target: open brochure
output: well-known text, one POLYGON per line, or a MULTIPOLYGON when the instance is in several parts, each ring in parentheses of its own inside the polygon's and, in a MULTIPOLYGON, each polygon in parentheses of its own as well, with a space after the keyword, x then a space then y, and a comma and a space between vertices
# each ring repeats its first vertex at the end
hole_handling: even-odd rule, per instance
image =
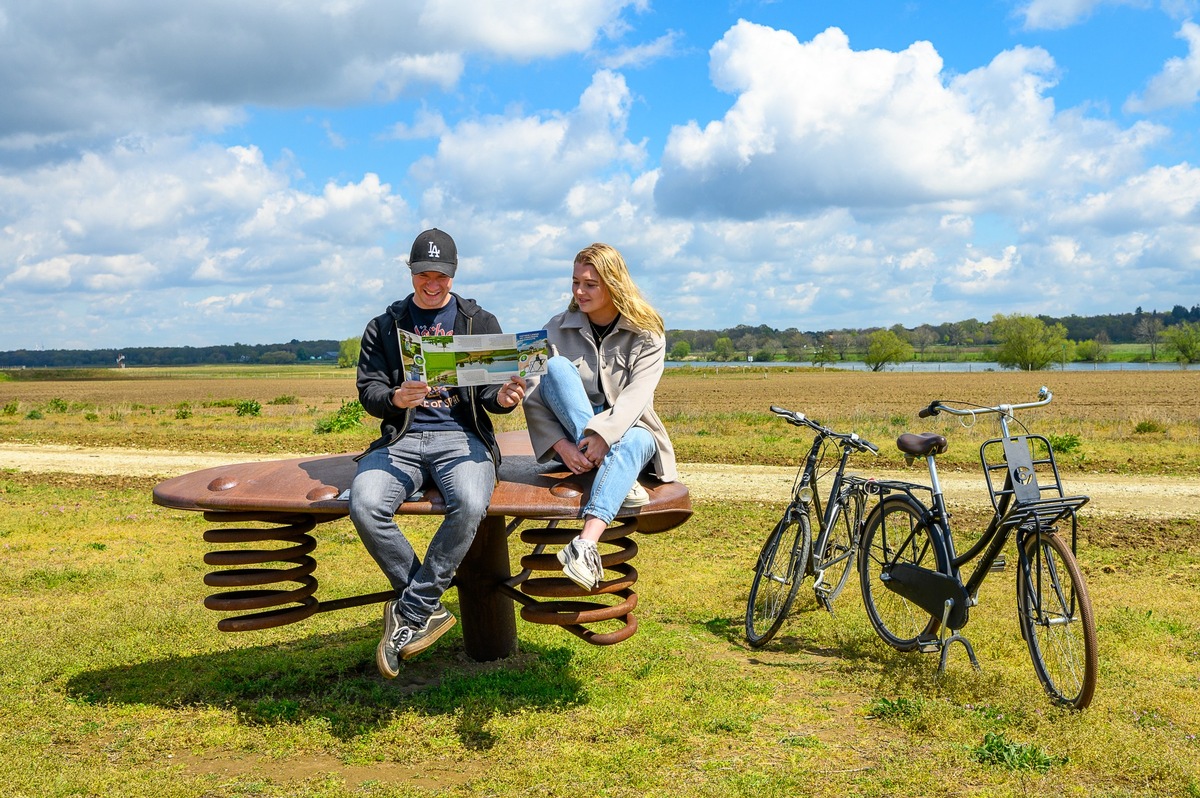
POLYGON ((425 382, 432 386, 472 386, 504 383, 514 376, 536 376, 544 373, 549 355, 546 330, 507 334, 503 333, 480 335, 424 336, 398 329, 402 359, 408 378, 425 382))

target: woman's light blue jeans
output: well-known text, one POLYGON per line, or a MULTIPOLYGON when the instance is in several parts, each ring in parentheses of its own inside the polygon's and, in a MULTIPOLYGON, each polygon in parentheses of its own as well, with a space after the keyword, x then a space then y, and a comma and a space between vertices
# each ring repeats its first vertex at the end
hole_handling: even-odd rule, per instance
MULTIPOLYGON (((619 511, 626 496, 641 472, 654 456, 657 450, 652 434, 642 427, 633 426, 617 441, 610 446, 609 450, 596 470, 589 500, 582 511, 584 516, 592 515, 609 524, 619 511)), ((540 380, 538 388, 546 405, 553 411, 563 429, 564 436, 578 444, 585 437, 587 425, 604 408, 593 406, 589 400, 577 370, 570 360, 561 356, 554 356, 547 362, 547 372, 540 380)))
POLYGON ((470 548, 479 524, 486 514, 495 483, 495 470, 488 447, 476 435, 455 431, 409 432, 388 447, 379 448, 362 457, 350 490, 349 515, 363 543, 398 594, 400 613, 411 623, 420 626, 436 610, 455 573, 470 548), (429 542, 423 563, 393 517, 400 504, 422 487, 428 477, 441 493, 446 507, 445 518, 429 542))

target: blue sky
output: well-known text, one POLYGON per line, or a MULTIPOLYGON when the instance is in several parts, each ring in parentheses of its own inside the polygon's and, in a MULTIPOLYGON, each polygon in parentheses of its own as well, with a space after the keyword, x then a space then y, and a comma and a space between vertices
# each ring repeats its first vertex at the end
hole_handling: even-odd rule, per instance
POLYGON ((1199 29, 1196 0, 980 0, 973 2, 622 2, 618 0, 332 0, 29 2, 0 0, 0 350, 267 343, 358 336, 369 318, 411 289, 404 261, 415 233, 434 225, 453 234, 462 257, 454 288, 494 311, 508 331, 535 329, 566 303, 573 254, 596 240, 616 245, 670 328, 721 328, 742 324, 813 330, 988 319, 997 313, 1094 314, 1200 303, 1199 29))

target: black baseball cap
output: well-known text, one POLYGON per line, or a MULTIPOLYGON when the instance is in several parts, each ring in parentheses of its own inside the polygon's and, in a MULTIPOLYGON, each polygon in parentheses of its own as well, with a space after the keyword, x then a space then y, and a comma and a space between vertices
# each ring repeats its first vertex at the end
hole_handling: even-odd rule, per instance
POLYGON ((437 272, 454 278, 457 265, 457 252, 455 243, 449 234, 433 227, 419 234, 413 243, 408 263, 413 274, 430 271, 437 272))

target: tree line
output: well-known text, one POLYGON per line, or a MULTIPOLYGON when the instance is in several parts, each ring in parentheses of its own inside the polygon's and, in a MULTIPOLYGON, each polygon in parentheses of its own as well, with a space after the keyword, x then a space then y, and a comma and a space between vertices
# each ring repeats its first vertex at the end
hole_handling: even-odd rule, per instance
MULTIPOLYGON (((742 325, 720 330, 667 330, 667 346, 670 360, 777 361, 824 363, 859 359, 875 370, 917 358, 960 359, 972 352, 986 351, 989 358, 1011 368, 1036 369, 1064 360, 1104 361, 1113 345, 1136 343, 1146 346, 1151 360, 1167 359, 1200 363, 1200 346, 1192 342, 1200 336, 1200 303, 1189 308, 1177 304, 1168 312, 1136 310, 1131 313, 1065 317, 1000 315, 986 322, 972 318, 960 321, 907 327, 813 330, 742 325)), ((235 344, 200 347, 142 347, 94 349, 13 350, 0 352, 0 368, 88 368, 207 365, 238 363, 279 364, 324 361, 351 368, 357 363, 358 339, 296 341, 278 344, 235 344)))
POLYGON ((973 353, 982 353, 1006 367, 1034 370, 1062 361, 1104 362, 1115 344, 1144 344, 1150 360, 1169 359, 1200 363, 1200 350, 1193 340, 1200 337, 1200 304, 1189 308, 1177 304, 1170 312, 1146 311, 1139 307, 1132 313, 1087 316, 1052 317, 998 314, 989 321, 974 319, 908 328, 898 324, 888 328, 843 329, 816 331, 741 325, 723 330, 668 330, 667 343, 670 359, 767 362, 779 360, 820 364, 854 359, 861 360, 874 370, 913 359, 963 359, 973 353))
POLYGON ((0 352, 0 368, 101 368, 167 366, 212 365, 238 363, 282 364, 315 361, 337 361, 340 342, 335 340, 321 340, 301 341, 294 339, 288 343, 255 345, 238 343, 203 347, 138 347, 85 350, 76 349, 18 350, 0 352))

